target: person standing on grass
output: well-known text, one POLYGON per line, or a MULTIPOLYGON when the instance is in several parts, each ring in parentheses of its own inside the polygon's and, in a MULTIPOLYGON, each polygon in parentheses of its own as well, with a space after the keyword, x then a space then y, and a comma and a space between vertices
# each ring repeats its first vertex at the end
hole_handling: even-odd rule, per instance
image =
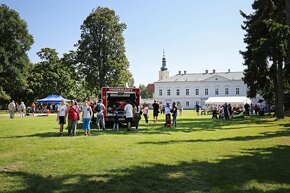
POLYGON ((71 136, 76 136, 77 124, 79 120, 79 110, 74 100, 72 100, 71 103, 70 107, 68 109, 66 115, 67 113, 68 119, 68 135, 71 136))
POLYGON ((159 110, 159 105, 155 99, 154 102, 152 106, 153 106, 153 121, 154 123, 157 122, 158 118, 159 110))
POLYGON ((98 103, 95 105, 95 109, 94 110, 96 113, 96 123, 97 129, 98 129, 102 128, 105 132, 106 129, 105 126, 104 113, 103 113, 106 109, 106 108, 102 102, 102 99, 99 99, 98 103))
POLYGON ((139 122, 141 118, 140 114, 141 110, 139 105, 136 103, 135 102, 133 109, 134 117, 134 121, 136 128, 137 132, 138 130, 139 122))
POLYGON ((61 102, 57 109, 57 120, 60 126, 60 134, 58 135, 63 136, 63 133, 64 125, 66 122, 66 117, 67 107, 64 102, 64 100, 61 100, 61 102))
POLYGON ((170 127, 171 125, 171 113, 170 115, 171 111, 171 108, 169 103, 166 103, 165 110, 165 127, 170 127))
POLYGON ((11 120, 12 119, 13 119, 15 115, 16 109, 16 105, 13 99, 9 104, 8 107, 9 112, 11 120))
POLYGON ((125 107, 124 108, 124 112, 127 124, 127 128, 129 128, 126 130, 130 131, 131 130, 131 126, 133 119, 133 107, 128 100, 127 103, 125 107))
POLYGON ((32 115, 33 117, 36 110, 36 106, 35 103, 32 103, 31 107, 32 113, 32 115))
POLYGON ((177 109, 176 104, 177 103, 173 102, 171 111, 172 113, 172 126, 176 127, 177 126, 176 122, 177 114, 177 109))
POLYGON ((119 114, 117 110, 116 105, 114 105, 113 109, 114 107, 114 119, 113 130, 117 130, 118 132, 119 128, 119 114))
POLYGON ((85 135, 90 135, 90 121, 92 117, 93 113, 92 109, 89 105, 87 101, 86 100, 82 109, 82 116, 83 124, 83 128, 85 132, 85 135))
POLYGON ((223 111, 224 115, 225 120, 229 120, 229 112, 227 103, 225 103, 223 107, 223 108, 224 113, 223 111))
POLYGON ((148 124, 148 113, 149 109, 147 103, 144 103, 143 108, 143 114, 145 121, 146 124, 148 124))
POLYGON ((229 102, 228 106, 229 118, 232 119, 233 117, 233 110, 231 104, 229 102))
POLYGON ((21 105, 20 103, 19 108, 20 118, 24 118, 26 111, 26 107, 24 103, 25 102, 21 102, 21 105))
POLYGON ((199 113, 200 107, 198 103, 196 103, 196 111, 198 117, 199 115, 199 113))

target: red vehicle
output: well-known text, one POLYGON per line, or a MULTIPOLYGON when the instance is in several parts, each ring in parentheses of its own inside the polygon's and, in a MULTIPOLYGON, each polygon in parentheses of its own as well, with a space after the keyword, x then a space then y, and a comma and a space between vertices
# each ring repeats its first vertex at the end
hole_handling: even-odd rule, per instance
POLYGON ((140 106, 140 89, 138 88, 123 88, 111 87, 113 88, 107 87, 103 87, 102 90, 101 96, 104 104, 106 108, 106 111, 104 112, 105 122, 109 123, 113 123, 114 121, 114 111, 118 111, 119 119, 120 122, 125 122, 124 109, 124 108, 127 103, 128 100, 132 103, 130 104, 135 104, 135 103, 140 106))

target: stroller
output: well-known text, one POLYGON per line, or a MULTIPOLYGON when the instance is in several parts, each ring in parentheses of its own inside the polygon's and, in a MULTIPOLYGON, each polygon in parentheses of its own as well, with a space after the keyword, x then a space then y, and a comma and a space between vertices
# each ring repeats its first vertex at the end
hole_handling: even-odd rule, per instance
POLYGON ((171 127, 171 115, 170 114, 166 114, 165 119, 165 127, 171 127))

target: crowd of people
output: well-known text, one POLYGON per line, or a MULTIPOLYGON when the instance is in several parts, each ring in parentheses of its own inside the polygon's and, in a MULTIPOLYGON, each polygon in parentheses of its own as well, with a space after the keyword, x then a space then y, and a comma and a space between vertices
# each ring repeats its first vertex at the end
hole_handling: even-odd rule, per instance
MULTIPOLYGON (((97 103, 85 101, 82 105, 78 105, 77 101, 72 101, 68 108, 62 100, 57 110, 58 114, 57 119, 59 123, 60 127, 60 136, 63 136, 64 125, 66 124, 66 117, 68 121, 68 135, 75 136, 77 131, 78 121, 80 121, 80 114, 82 115, 83 129, 86 135, 91 135, 90 131, 91 129, 91 124, 96 124, 96 128, 100 130, 101 129, 106 131, 106 128, 104 114, 106 108, 101 99, 97 103)), ((124 110, 124 114, 127 124, 127 130, 131 130, 133 124, 135 127, 138 131, 139 122, 141 118, 141 108, 137 104, 133 104, 128 100, 124 110)), ((120 118, 123 115, 120 115, 118 110, 115 105, 113 111, 114 112, 113 121, 113 130, 119 130, 120 118)), ((147 110, 144 115, 144 118, 148 112, 148 108, 144 107, 145 111, 147 110)))
MULTIPOLYGON (((216 118, 228 120, 234 118, 241 118, 245 116, 256 115, 258 115, 263 116, 267 111, 270 115, 270 113, 275 111, 275 106, 273 105, 265 105, 264 103, 250 104, 247 103, 243 105, 236 105, 232 106, 230 103, 226 103, 222 105, 207 105, 203 108, 201 108, 201 114, 206 114, 210 113, 212 114, 212 118, 216 118)), ((196 108, 197 115, 199 115, 199 108, 196 108)))
MULTIPOLYGON (((67 125, 68 135, 75 136, 77 133, 78 122, 81 120, 83 124, 84 135, 91 135, 90 131, 91 129, 91 124, 95 124, 97 129, 106 131, 106 127, 104 115, 106 108, 101 99, 95 104, 92 100, 91 102, 85 101, 81 106, 76 101, 72 100, 70 105, 66 105, 64 101, 61 101, 60 104, 49 104, 45 106, 40 103, 37 108, 34 102, 29 109, 32 116, 36 112, 44 112, 36 109, 48 109, 52 112, 57 112, 57 120, 59 124, 59 135, 64 136, 64 127, 67 119, 67 125)), ((203 108, 196 102, 195 110, 198 116, 201 109, 201 114, 209 112, 212 114, 212 118, 223 119, 227 120, 232 119, 236 114, 238 118, 241 112, 243 112, 242 117, 252 115, 254 114, 261 115, 268 109, 269 112, 274 110, 274 106, 267 106, 260 103, 254 105, 252 104, 246 104, 243 106, 239 105, 231 106, 231 104, 226 103, 223 105, 208 105, 203 108)), ((133 103, 128 100, 123 110, 123 115, 120 115, 119 109, 114 105, 112 110, 113 112, 113 130, 119 130, 120 126, 120 117, 124 116, 127 124, 127 130, 131 130, 133 126, 137 131, 138 129, 140 120, 143 115, 146 124, 149 124, 149 107, 147 103, 143 103, 142 107, 135 103, 133 103)), ((183 109, 181 103, 177 103, 173 102, 171 106, 168 102, 164 105, 155 100, 152 106, 153 108, 153 123, 156 123, 160 114, 164 114, 164 127, 177 127, 177 114, 181 115, 183 109)), ((20 119, 24 117, 28 109, 23 102, 19 103, 13 101, 12 100, 8 106, 10 118, 14 118, 16 112, 19 112, 20 119)))

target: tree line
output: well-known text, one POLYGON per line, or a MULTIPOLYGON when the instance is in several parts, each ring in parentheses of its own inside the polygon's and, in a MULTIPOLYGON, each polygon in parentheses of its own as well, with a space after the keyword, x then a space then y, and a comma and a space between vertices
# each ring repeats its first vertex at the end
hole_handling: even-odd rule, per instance
POLYGON ((55 94, 68 98, 80 99, 84 99, 94 95, 97 96, 102 86, 133 86, 134 80, 129 69, 129 63, 125 54, 125 50, 123 33, 126 28, 126 24, 120 22, 120 18, 110 8, 99 7, 91 12, 80 27, 81 31, 81 36, 79 41, 75 44, 76 50, 71 50, 59 57, 57 51, 52 48, 42 48, 37 54, 41 61, 33 64, 29 59, 27 53, 34 42, 33 36, 29 33, 27 24, 15 10, 11 9, 6 5, 2 4, 0 8, 0 105, 4 106, 11 100, 31 102, 48 95, 55 94))

